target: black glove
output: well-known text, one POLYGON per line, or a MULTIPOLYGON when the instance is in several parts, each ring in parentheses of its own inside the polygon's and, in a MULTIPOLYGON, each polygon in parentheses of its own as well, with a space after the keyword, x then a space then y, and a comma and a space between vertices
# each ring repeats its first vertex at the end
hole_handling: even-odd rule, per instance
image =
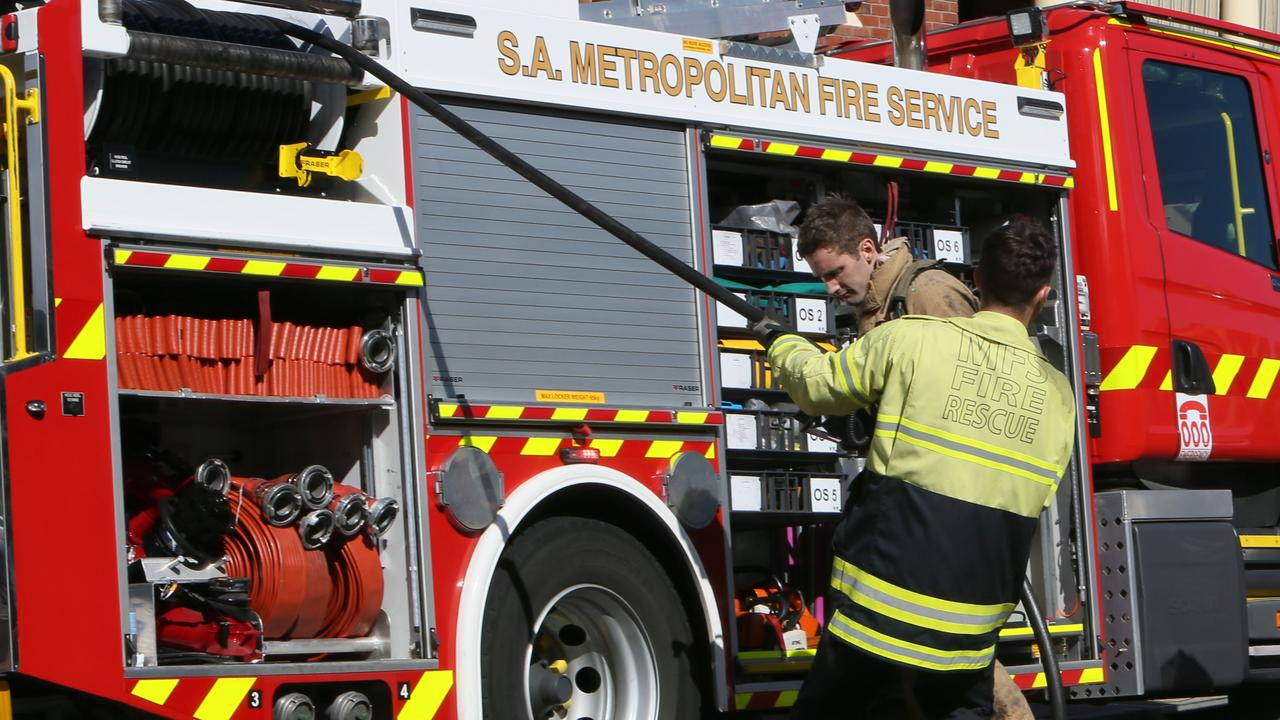
POLYGON ((852 453, 865 453, 869 447, 874 426, 874 412, 863 408, 849 415, 839 416, 811 417, 802 413, 798 414, 803 430, 837 442, 842 450, 852 453))
POLYGON ((875 408, 865 408, 856 411, 848 416, 831 419, 839 421, 842 432, 839 436, 841 440, 841 447, 847 451, 865 454, 870 445, 875 425, 875 408))
POLYGON ((750 330, 763 346, 767 350, 778 337, 787 332, 780 322, 773 318, 767 315, 750 326, 750 330))

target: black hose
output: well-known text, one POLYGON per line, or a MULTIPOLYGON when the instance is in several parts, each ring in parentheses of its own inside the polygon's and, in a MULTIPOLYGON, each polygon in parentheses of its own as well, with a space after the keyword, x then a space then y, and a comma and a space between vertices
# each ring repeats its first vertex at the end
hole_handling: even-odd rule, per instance
POLYGON ((689 284, 727 306, 753 323, 766 317, 762 309, 743 300, 733 293, 657 246, 519 157, 447 109, 440 103, 370 58, 351 47, 307 28, 276 18, 275 23, 283 33, 331 52, 370 74, 494 158, 573 210, 638 251, 689 284))
POLYGON ((1040 650, 1041 660, 1046 679, 1046 687, 1053 720, 1067 720, 1066 699, 1058 664, 1045 622, 1034 596, 1034 590, 1030 582, 1024 579, 1021 599, 1026 616, 1040 650))
POLYGON ((176 64, 206 69, 349 85, 359 80, 359 75, 347 64, 332 58, 312 55, 307 53, 214 40, 179 36, 128 29, 130 43, 126 57, 139 61, 176 64))

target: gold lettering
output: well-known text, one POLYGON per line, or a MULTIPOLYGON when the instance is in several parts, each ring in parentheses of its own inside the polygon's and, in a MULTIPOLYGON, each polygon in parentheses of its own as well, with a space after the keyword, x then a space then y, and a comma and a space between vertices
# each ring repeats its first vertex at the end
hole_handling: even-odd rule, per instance
POLYGON ((921 92, 917 90, 908 89, 905 94, 906 100, 906 123, 908 127, 915 128, 922 128, 923 124, 920 118, 922 112, 921 103, 921 92))
POLYGON ((784 76, 781 71, 775 70, 772 77, 769 106, 772 110, 781 103, 784 108, 789 111, 793 110, 790 98, 788 94, 784 76))
POLYGON ((997 122, 996 113, 996 106, 994 102, 986 101, 981 103, 983 122, 983 133, 986 138, 999 139, 999 132, 995 127, 997 122))
POLYGON ((944 104, 942 105, 941 112, 942 121, 947 132, 957 132, 956 123, 960 114, 960 98, 956 96, 949 96, 944 104))
POLYGON ((695 58, 685 57, 683 61, 684 69, 684 75, 685 93, 686 97, 692 97, 695 86, 702 85, 704 78, 704 74, 703 67, 700 61, 695 58))
POLYGON ((860 89, 857 82, 842 79, 841 84, 844 116, 853 119, 863 120, 862 114, 859 96, 860 96, 860 89))
POLYGON ((535 37, 535 43, 532 62, 525 74, 530 77, 536 77, 539 73, 543 73, 549 79, 559 79, 559 74, 553 67, 550 61, 545 39, 541 36, 535 37))
POLYGON ((888 116, 890 123, 896 126, 901 126, 905 118, 905 111, 902 104, 902 90, 897 86, 890 86, 887 94, 888 112, 888 116))
POLYGON ((811 112, 809 79, 807 75, 798 75, 795 72, 789 73, 791 94, 791 109, 802 108, 804 113, 809 114, 811 112))
POLYGON ((657 93, 660 92, 660 82, 658 76, 658 61, 657 57, 654 53, 646 51, 640 51, 638 55, 639 72, 639 81, 638 85, 641 92, 646 92, 646 80, 651 81, 653 92, 657 93))
POLYGON ((617 72, 616 52, 615 48, 608 46, 597 46, 597 62, 599 69, 599 83, 602 87, 615 88, 621 87, 618 79, 611 74, 617 72))
POLYGON ((765 83, 770 74, 767 69, 751 66, 747 68, 748 76, 748 83, 747 90, 748 104, 757 104, 757 97, 759 106, 764 106, 766 99, 766 88, 765 83), (754 86, 749 82, 752 79, 756 80, 754 86), (755 90, 759 91, 752 95, 755 90))
POLYGON ((618 48, 614 51, 623 61, 625 87, 628 91, 633 89, 633 65, 637 55, 637 51, 630 49, 622 48, 618 48))
POLYGON ((964 119, 966 132, 972 136, 977 136, 982 132, 981 111, 980 104, 975 100, 967 97, 964 101, 964 119))
POLYGON ((873 122, 877 123, 881 122, 881 117, 878 110, 879 106, 879 86, 869 83, 862 84, 862 103, 864 119, 868 122, 873 122))
POLYGON ((668 96, 676 96, 680 94, 682 81, 682 67, 679 59, 673 55, 667 54, 661 58, 659 78, 662 82, 662 89, 668 96))
POLYGON ((843 118, 842 109, 836 102, 836 95, 835 90, 837 83, 836 79, 819 76, 818 83, 819 112, 823 115, 827 115, 827 103, 835 105, 838 117, 843 118))
POLYGON ((727 81, 724 67, 718 60, 711 60, 705 67, 704 72, 706 77, 704 86, 709 97, 716 102, 723 102, 727 94, 727 81), (714 84, 718 82, 718 86, 714 84))
POLYGON ((735 79, 735 72, 736 66, 731 63, 728 65, 729 89, 729 95, 731 103, 739 105, 746 105, 750 104, 750 87, 748 81, 748 94, 739 93, 737 89, 737 83, 735 79))
POLYGON ((923 101, 924 125, 926 129, 942 130, 942 125, 938 110, 939 103, 937 94, 932 93, 924 93, 923 101))
POLYGON ((593 44, 588 43, 581 49, 576 41, 570 41, 570 50, 571 81, 574 83, 594 85, 598 83, 595 59, 596 55, 593 44))
POLYGON ((515 75, 519 72, 520 64, 520 57, 516 49, 519 45, 515 34, 510 31, 502 31, 498 36, 498 51, 502 57, 498 61, 500 70, 507 75, 515 75))

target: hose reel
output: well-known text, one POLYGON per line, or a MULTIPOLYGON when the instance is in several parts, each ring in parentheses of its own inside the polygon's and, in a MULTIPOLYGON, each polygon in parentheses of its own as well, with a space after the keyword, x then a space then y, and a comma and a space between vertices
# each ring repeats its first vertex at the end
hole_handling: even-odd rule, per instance
POLYGON ((289 186, 277 177, 280 147, 312 138, 312 101, 330 96, 344 98, 346 85, 358 77, 343 60, 305 53, 264 16, 207 10, 171 0, 119 0, 120 23, 129 34, 130 48, 127 57, 102 61, 86 59, 86 96, 94 98, 86 113, 89 174, 131 179, 243 189, 269 183, 289 186))

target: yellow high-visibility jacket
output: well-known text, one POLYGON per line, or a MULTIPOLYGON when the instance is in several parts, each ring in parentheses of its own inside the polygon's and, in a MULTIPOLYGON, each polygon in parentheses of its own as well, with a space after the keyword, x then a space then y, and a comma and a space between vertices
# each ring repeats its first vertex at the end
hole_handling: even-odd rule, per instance
POLYGON ((930 670, 975 670, 992 662, 999 629, 1016 604, 1039 512, 1050 504, 1070 457, 1075 434, 1074 395, 1064 376, 1037 351, 1019 320, 988 310, 965 319, 907 316, 878 327, 842 351, 826 354, 798 335, 782 335, 771 346, 768 359, 780 382, 803 411, 815 415, 841 415, 875 404, 879 405, 865 472, 853 484, 844 517, 836 530, 832 585, 836 592, 836 609, 827 626, 830 635, 888 660, 930 670))

